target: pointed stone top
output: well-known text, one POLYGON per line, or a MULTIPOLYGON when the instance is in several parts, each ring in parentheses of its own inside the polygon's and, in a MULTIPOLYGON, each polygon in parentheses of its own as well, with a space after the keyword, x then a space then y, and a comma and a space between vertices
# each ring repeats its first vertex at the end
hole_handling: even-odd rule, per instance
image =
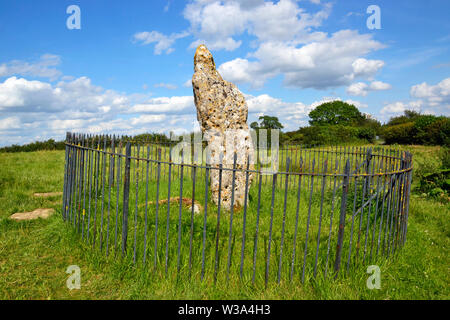
POLYGON ((200 70, 209 71, 215 71, 216 69, 213 57, 211 53, 207 48, 205 45, 202 44, 197 47, 194 57, 194 71, 196 72, 200 70))

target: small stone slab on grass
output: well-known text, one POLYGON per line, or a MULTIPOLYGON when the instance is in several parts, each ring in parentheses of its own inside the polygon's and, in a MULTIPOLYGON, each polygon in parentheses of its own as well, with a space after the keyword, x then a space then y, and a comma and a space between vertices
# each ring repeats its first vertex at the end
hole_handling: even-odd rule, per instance
POLYGON ((15 213, 9 217, 9 218, 17 221, 26 220, 31 220, 39 218, 41 218, 45 219, 55 213, 55 210, 51 208, 39 208, 31 212, 23 212, 15 213))
POLYGON ((33 196, 38 197, 51 197, 60 196, 64 193, 60 192, 49 192, 45 193, 34 193, 33 196))

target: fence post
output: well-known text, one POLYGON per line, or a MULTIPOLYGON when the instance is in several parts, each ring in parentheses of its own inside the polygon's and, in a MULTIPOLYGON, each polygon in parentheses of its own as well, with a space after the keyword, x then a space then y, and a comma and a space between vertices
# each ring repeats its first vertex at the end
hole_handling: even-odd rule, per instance
MULTIPOLYGON (((67 195, 68 175, 69 165, 68 167, 69 155, 69 146, 66 144, 65 149, 65 168, 64 173, 63 192, 62 217, 64 222, 66 219, 66 211, 67 206, 66 201, 67 195)), ((69 137, 70 135, 68 131, 66 134, 66 138, 65 143, 69 142, 69 137)))
POLYGON ((126 250, 127 239, 128 229, 128 221, 129 199, 130 177, 130 172, 131 150, 131 143, 127 141, 126 148, 125 167, 124 180, 123 203, 123 212, 122 235, 122 256, 125 254, 126 250))
POLYGON ((335 278, 337 277, 340 266, 342 251, 343 238, 344 234, 345 223, 346 213, 347 197, 349 185, 350 171, 350 164, 348 159, 345 168, 342 195, 340 214, 339 227, 335 261, 334 268, 335 274, 336 272, 335 278))
POLYGON ((412 179, 412 154, 408 152, 407 155, 407 169, 408 167, 409 171, 407 174, 407 186, 406 197, 407 195, 406 202, 406 209, 404 221, 403 236, 403 241, 402 246, 406 241, 407 225, 408 221, 409 209, 409 205, 411 189, 412 179))

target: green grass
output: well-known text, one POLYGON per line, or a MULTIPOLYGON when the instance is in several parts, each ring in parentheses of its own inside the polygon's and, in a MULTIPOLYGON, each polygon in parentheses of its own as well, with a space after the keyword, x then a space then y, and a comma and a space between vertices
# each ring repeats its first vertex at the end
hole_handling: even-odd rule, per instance
MULTIPOLYGON (((130 216, 128 240, 128 257, 122 260, 119 249, 114 255, 115 190, 112 191, 111 208, 109 255, 105 256, 105 237, 103 237, 103 251, 99 250, 98 233, 96 248, 92 249, 92 241, 81 240, 81 236, 68 224, 61 220, 61 197, 45 199, 32 197, 34 192, 61 191, 64 171, 64 152, 58 151, 0 154, 0 298, 5 299, 259 299, 449 299, 449 205, 414 195, 411 199, 409 225, 406 245, 389 259, 377 259, 370 262, 381 267, 381 290, 369 290, 366 286, 368 263, 351 266, 350 273, 335 280, 311 277, 315 250, 308 251, 306 281, 303 285, 300 278, 306 220, 305 206, 301 207, 295 276, 292 283, 288 281, 290 250, 288 245, 284 249, 283 271, 281 284, 276 283, 279 247, 272 246, 270 278, 268 289, 264 289, 264 264, 265 254, 263 237, 268 236, 271 190, 263 185, 263 208, 261 218, 256 285, 250 285, 255 215, 257 194, 257 181, 253 182, 249 207, 247 239, 243 281, 239 281, 238 274, 242 236, 242 213, 235 213, 233 224, 234 242, 231 269, 229 284, 225 282, 228 242, 229 214, 221 213, 221 257, 217 284, 213 283, 215 235, 212 231, 217 223, 217 208, 209 202, 208 207, 206 261, 207 276, 204 282, 199 281, 201 240, 204 215, 194 216, 193 265, 192 282, 187 277, 189 246, 190 212, 182 207, 181 277, 176 278, 176 240, 178 229, 178 205, 171 203, 170 220, 169 272, 167 277, 163 275, 165 256, 165 228, 167 205, 159 205, 158 244, 157 269, 153 270, 153 258, 155 206, 148 206, 147 265, 142 265, 145 210, 141 205, 137 216, 137 266, 133 265, 135 185, 130 186, 130 216), (33 210, 40 207, 54 207, 58 213, 47 220, 16 222, 7 218, 13 213, 33 210), (66 268, 73 264, 81 266, 81 290, 68 290, 66 268)), ((313 195, 311 234, 308 243, 310 249, 316 246, 320 190, 313 195)), ((296 194, 293 188, 288 194, 286 241, 292 241, 292 226, 295 218, 296 194)), ((409 147, 417 159, 433 159, 437 148, 409 147)), ((284 189, 280 186, 275 194, 275 212, 283 212, 284 189)), ((195 198, 203 205, 203 180, 198 180, 195 198)), ((278 234, 282 224, 282 214, 274 215, 273 233, 278 234)), ((183 197, 191 197, 190 179, 186 175, 183 197)), ((172 184, 171 196, 179 196, 179 180, 175 179, 172 184)), ((163 179, 160 185, 161 198, 167 198, 167 181, 163 179)), ((140 204, 145 196, 145 186, 140 181, 138 195, 140 204)), ((321 245, 319 259, 323 267, 327 249, 321 245)), ((103 236, 107 230, 107 202, 105 202, 103 236)), ((328 225, 324 222, 320 238, 327 237, 328 225)), ((149 195, 154 195, 156 187, 152 182, 149 186, 149 195)), ((301 197, 302 203, 307 203, 308 195, 305 190, 301 197)), ((330 212, 330 202, 326 203, 324 217, 330 212)), ((97 226, 100 222, 101 211, 98 207, 97 226)), ((119 223, 118 244, 121 240, 119 223)))

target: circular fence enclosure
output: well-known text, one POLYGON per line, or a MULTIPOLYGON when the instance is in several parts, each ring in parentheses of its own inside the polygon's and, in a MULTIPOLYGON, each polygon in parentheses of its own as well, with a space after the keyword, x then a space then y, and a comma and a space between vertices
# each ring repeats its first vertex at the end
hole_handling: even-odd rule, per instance
POLYGON ((257 150, 253 169, 242 170, 253 181, 245 186, 246 201, 243 206, 227 209, 211 201, 210 178, 213 171, 221 175, 226 171, 237 171, 233 167, 213 166, 172 161, 173 144, 147 141, 135 141, 127 137, 67 133, 62 213, 63 220, 74 227, 82 239, 103 254, 127 259, 144 267, 151 267, 162 276, 183 276, 204 281, 239 281, 267 286, 269 282, 305 281, 317 277, 331 278, 350 271, 357 266, 391 256, 404 245, 406 240, 412 169, 412 156, 409 152, 383 147, 306 147, 298 145, 281 146, 273 159, 277 159, 277 170, 265 170, 275 166, 267 161, 270 150, 257 150))

